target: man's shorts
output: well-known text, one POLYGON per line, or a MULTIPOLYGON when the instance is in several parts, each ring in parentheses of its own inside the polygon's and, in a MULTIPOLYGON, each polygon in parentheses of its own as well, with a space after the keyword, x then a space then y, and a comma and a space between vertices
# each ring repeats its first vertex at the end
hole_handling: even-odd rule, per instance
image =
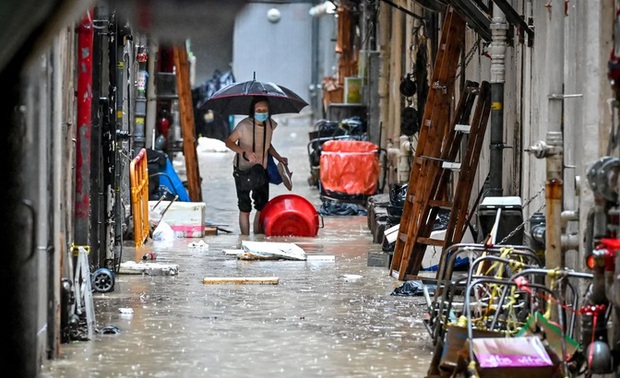
POLYGON ((236 187, 238 203, 238 207, 240 211, 245 212, 251 212, 252 208, 252 199, 254 203, 254 208, 258 211, 262 211, 269 199, 269 183, 267 180, 266 183, 261 187, 252 191, 246 191, 240 190, 236 187))

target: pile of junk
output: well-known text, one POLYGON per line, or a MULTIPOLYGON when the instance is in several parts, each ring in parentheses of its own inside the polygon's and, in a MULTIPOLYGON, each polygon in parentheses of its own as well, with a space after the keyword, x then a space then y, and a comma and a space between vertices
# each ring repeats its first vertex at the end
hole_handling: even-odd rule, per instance
POLYGON ((321 209, 322 215, 365 215, 365 205, 369 197, 381 192, 385 183, 385 176, 380 180, 381 172, 387 158, 385 150, 368 140, 366 120, 358 115, 338 121, 322 119, 315 123, 314 130, 309 133, 309 142, 307 146, 310 168, 310 175, 308 179, 308 184, 317 188, 323 203, 321 209))

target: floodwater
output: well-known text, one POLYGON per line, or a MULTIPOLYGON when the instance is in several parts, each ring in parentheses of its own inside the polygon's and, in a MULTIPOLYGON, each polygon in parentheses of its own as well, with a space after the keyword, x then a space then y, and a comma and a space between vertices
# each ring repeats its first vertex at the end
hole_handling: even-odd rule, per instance
MULTIPOLYGON (((60 358, 44 362, 42 377, 424 377, 429 366, 433 347, 422 321, 427 312, 423 298, 389 295, 403 283, 390 276, 388 268, 367 266, 368 251, 381 251, 381 245, 373 243, 366 216, 325 216, 317 237, 288 237, 240 236, 237 221, 236 197, 231 172, 232 152, 198 152, 207 221, 229 231, 202 238, 209 248, 200 250, 187 245, 200 239, 176 239, 167 243, 149 240, 146 246, 139 248, 124 247, 124 259, 139 261, 146 250, 156 253, 156 261, 179 265, 177 276, 117 274, 114 292, 93 294, 97 331, 109 326, 117 327, 119 333, 107 334, 96 332, 92 340, 61 344, 60 358), (224 249, 240 249, 242 240, 295 242, 309 254, 334 256, 333 261, 245 261, 224 253, 224 249), (203 284, 204 277, 278 277, 278 284, 203 284), (120 308, 132 308, 133 314, 122 314, 120 308)), ((293 193, 303 196, 318 207, 321 203, 318 192, 306 182, 310 172, 307 149, 308 133, 313 127, 307 122, 282 122, 274 137, 274 145, 289 159, 293 177, 293 193)), ((289 192, 282 185, 272 186, 271 196, 289 192)))

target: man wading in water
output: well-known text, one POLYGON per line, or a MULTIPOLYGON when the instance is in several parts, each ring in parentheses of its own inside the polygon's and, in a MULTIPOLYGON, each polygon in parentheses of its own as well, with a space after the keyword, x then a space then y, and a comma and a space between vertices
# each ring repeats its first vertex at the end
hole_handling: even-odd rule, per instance
POLYGON ((280 155, 271 144, 273 132, 278 124, 270 117, 268 100, 264 97, 254 97, 249 110, 249 116, 240 121, 225 141, 226 146, 231 150, 236 153, 233 162, 234 173, 239 211, 239 226, 242 235, 249 235, 250 227, 250 215, 252 208, 252 199, 256 212, 253 222, 253 234, 263 234, 262 226, 259 221, 260 213, 269 199, 269 184, 266 171, 268 153, 287 166, 288 159, 280 155))

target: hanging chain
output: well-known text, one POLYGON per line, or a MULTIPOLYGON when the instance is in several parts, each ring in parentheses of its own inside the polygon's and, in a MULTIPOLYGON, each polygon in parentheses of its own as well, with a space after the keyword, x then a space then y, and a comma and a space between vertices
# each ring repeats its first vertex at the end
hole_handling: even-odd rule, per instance
POLYGON ((451 83, 455 82, 463 73, 473 58, 475 53, 478 49, 478 48, 480 41, 480 36, 474 43, 464 58, 465 62, 464 66, 461 66, 459 70, 455 76, 453 81, 451 81, 451 83))
MULTIPOLYGON (((502 244, 512 237, 514 235, 525 226, 525 224, 529 222, 529 218, 525 220, 512 231, 498 243, 495 244, 502 244)), ((542 193, 546 190, 543 186, 537 193, 524 203, 523 208, 527 208, 528 205, 536 198, 542 193)), ((546 203, 544 203, 534 212, 540 212, 546 205, 546 203)))

